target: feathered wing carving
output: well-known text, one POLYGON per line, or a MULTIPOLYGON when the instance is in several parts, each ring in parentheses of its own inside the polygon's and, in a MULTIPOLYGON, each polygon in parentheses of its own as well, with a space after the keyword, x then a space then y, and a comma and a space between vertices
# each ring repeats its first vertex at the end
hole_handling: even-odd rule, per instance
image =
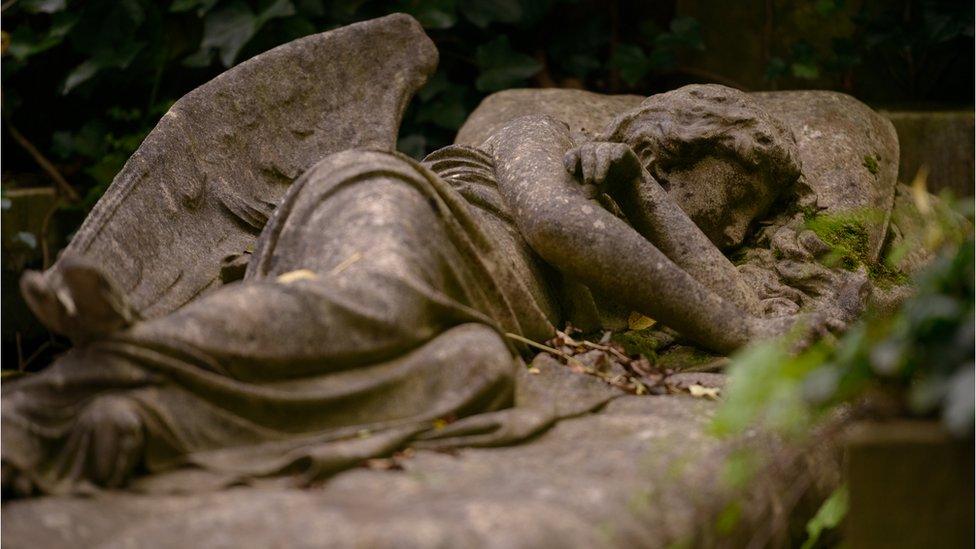
POLYGON ((393 150, 401 117, 408 101, 437 66, 437 50, 416 21, 407 15, 396 14, 296 40, 259 55, 231 69, 178 100, 124 166, 51 271, 58 271, 69 256, 97 267, 115 283, 139 315, 150 318, 170 312, 220 282, 221 259, 248 251, 281 197, 295 179, 324 156, 357 146, 393 150))

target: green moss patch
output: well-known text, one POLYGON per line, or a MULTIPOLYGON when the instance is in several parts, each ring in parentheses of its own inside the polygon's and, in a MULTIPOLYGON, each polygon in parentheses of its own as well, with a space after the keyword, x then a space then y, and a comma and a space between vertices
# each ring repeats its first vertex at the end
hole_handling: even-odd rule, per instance
POLYGON ((833 249, 823 261, 830 266, 839 266, 849 270, 856 270, 859 266, 869 264, 869 239, 865 221, 866 216, 856 213, 847 213, 843 214, 826 214, 814 216, 806 221, 806 227, 814 232, 821 239, 833 249))
POLYGON ((881 288, 887 288, 908 283, 910 278, 886 259, 875 262, 870 261, 869 239, 867 225, 872 218, 871 213, 859 212, 851 212, 840 214, 825 214, 812 216, 806 219, 806 227, 816 233, 818 237, 831 247, 831 252, 822 260, 824 264, 833 267, 840 267, 853 271, 865 266, 871 280, 881 288))
POLYGON ((641 355, 649 359, 653 364, 657 356, 657 351, 666 343, 670 342, 670 338, 660 331, 652 327, 641 330, 628 330, 615 333, 612 335, 611 340, 621 345, 627 354, 632 355, 641 355))
POLYGON ((880 169, 878 162, 879 158, 875 158, 874 156, 866 155, 863 160, 863 166, 868 169, 871 174, 876 175, 879 173, 880 169))

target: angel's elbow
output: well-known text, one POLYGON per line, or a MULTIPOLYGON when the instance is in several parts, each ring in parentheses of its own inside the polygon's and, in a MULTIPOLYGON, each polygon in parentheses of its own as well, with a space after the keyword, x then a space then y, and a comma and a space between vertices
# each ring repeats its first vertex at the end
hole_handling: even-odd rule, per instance
POLYGON ((574 233, 578 235, 578 231, 574 231, 571 222, 567 221, 566 216, 547 210, 538 213, 532 220, 523 227, 523 235, 528 243, 545 261, 558 266, 562 261, 567 251, 574 248, 572 242, 574 233))

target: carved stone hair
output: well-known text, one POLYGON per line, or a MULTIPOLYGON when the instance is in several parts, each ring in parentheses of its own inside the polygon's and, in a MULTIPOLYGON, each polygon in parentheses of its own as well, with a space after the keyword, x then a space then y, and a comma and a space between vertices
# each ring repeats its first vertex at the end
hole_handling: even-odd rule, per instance
POLYGON ((675 168, 690 166, 705 156, 718 156, 736 160, 746 168, 766 175, 767 181, 777 193, 792 185, 800 175, 800 162, 797 146, 792 132, 760 107, 757 102, 741 91, 720 85, 688 85, 673 91, 648 97, 635 109, 617 117, 600 136, 600 140, 626 143, 631 146, 651 173, 657 175, 675 168))

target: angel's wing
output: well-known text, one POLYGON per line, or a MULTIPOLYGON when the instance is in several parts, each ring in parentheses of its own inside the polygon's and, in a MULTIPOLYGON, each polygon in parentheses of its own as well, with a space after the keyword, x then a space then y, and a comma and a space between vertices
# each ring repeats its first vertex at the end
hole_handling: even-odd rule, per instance
POLYGON ((357 146, 393 150, 404 106, 437 66, 437 51, 415 20, 408 16, 396 14, 293 41, 250 59, 184 96, 171 108, 121 170, 65 251, 98 265, 116 283, 142 317, 154 317, 172 311, 218 283, 222 258, 248 250, 291 182, 325 155, 357 146))

